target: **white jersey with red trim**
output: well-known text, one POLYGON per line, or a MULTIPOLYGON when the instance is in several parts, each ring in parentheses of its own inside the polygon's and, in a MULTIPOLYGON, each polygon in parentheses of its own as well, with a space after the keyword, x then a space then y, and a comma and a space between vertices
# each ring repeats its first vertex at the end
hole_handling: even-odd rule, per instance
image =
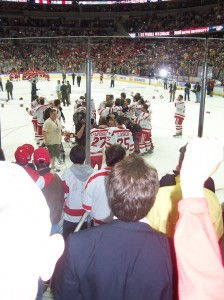
POLYGON ((123 107, 121 106, 115 106, 114 104, 113 108, 112 106, 113 112, 117 113, 119 115, 124 115, 123 111, 123 107))
POLYGON ((138 104, 138 102, 134 102, 131 106, 132 113, 133 111, 135 115, 137 117, 137 119, 140 115, 142 111, 142 105, 138 104))
POLYGON ((97 111, 99 115, 99 111, 103 108, 105 108, 106 101, 105 100, 101 102, 100 102, 99 106, 97 110, 97 111))
POLYGON ((47 108, 50 107, 50 104, 45 104, 43 105, 38 105, 34 110, 34 114, 37 118, 38 125, 39 124, 43 124, 44 122, 44 113, 47 108))
POLYGON ((61 177, 64 184, 65 190, 65 197, 64 214, 63 219, 71 222, 78 223, 85 212, 85 211, 82 207, 84 196, 84 189, 88 178, 94 170, 87 165, 79 165, 73 164, 72 166, 64 171, 61 177), (80 173, 80 178, 79 176, 80 173))
POLYGON ((105 147, 106 142, 106 138, 108 130, 108 128, 92 128, 90 132, 90 155, 93 156, 98 156, 102 155, 103 151, 105 147))
POLYGON ((134 149, 134 145, 133 138, 132 134, 130 130, 123 127, 124 126, 120 126, 118 127, 110 127, 108 130, 106 141, 106 147, 108 147, 115 144, 119 144, 125 148, 126 152, 127 155, 133 153, 134 149))
POLYGON ((175 104, 176 110, 175 114, 175 118, 180 118, 184 119, 185 117, 185 104, 184 100, 180 100, 182 101, 176 101, 175 104))
POLYGON ((107 117, 108 115, 113 113, 113 108, 111 107, 104 107, 99 110, 98 111, 99 115, 102 117, 107 117))
POLYGON ((151 122, 151 115, 152 111, 150 110, 147 111, 149 112, 142 112, 138 118, 136 120, 137 124, 141 126, 143 130, 144 129, 152 129, 151 122))
POLYGON ((109 205, 105 187, 111 168, 107 167, 105 168, 100 170, 90 176, 85 187, 84 197, 83 204, 83 208, 87 211, 92 213, 92 216, 96 225, 111 222, 113 218, 113 215, 109 205))

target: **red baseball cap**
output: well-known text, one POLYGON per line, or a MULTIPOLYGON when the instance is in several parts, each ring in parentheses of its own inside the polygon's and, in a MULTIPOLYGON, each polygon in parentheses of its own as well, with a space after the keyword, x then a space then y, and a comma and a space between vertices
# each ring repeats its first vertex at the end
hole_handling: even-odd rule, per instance
POLYGON ((21 146, 20 147, 19 146, 15 152, 15 158, 17 163, 21 165, 26 165, 31 159, 31 154, 29 153, 25 147, 21 146))
POLYGON ((51 159, 50 156, 48 149, 44 148, 39 148, 34 151, 34 163, 37 164, 49 164, 51 159))
POLYGON ((25 144, 21 146, 27 149, 27 150, 30 154, 32 156, 34 152, 34 147, 30 144, 25 144))

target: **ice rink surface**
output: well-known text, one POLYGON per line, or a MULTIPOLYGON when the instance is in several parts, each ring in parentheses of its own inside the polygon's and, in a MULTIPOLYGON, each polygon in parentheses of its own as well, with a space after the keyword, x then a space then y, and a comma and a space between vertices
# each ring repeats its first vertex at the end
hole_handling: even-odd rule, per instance
MULTIPOLYGON (((182 138, 172 138, 175 131, 175 122, 174 118, 175 108, 173 102, 169 102, 169 92, 161 87, 156 87, 149 85, 121 82, 115 80, 115 88, 110 88, 110 81, 105 79, 103 84, 100 84, 98 78, 93 78, 91 85, 91 96, 94 100, 97 109, 100 102, 105 100, 105 94, 114 94, 115 98, 120 96, 121 92, 125 92, 128 98, 133 93, 139 92, 145 100, 151 100, 152 118, 152 139, 155 146, 154 153, 143 157, 157 169, 160 177, 165 174, 171 172, 175 168, 178 161, 179 152, 179 148, 198 135, 199 109, 199 104, 195 102, 195 95, 191 93, 190 98, 190 102, 186 101, 186 116, 183 125, 183 134, 182 138)), ((25 143, 30 143, 36 148, 33 129, 31 121, 31 117, 26 111, 26 107, 30 107, 31 99, 31 83, 28 81, 13 82, 14 87, 13 94, 14 99, 6 103, 7 95, 6 91, 0 92, 1 139, 7 161, 15 161, 14 154, 17 147, 25 143), (22 96, 23 100, 19 100, 22 96)), ((224 140, 224 98, 217 96, 212 97, 206 96, 206 104, 204 118, 203 136, 220 138, 224 140)), ((72 89, 71 100, 72 104, 68 107, 63 107, 63 112, 66 119, 65 130, 72 131, 73 127, 72 117, 74 110, 74 101, 86 92, 86 79, 82 77, 81 87, 77 87, 76 81, 72 89)), ((51 81, 40 81, 37 83, 38 95, 43 96, 50 100, 56 99, 56 87, 57 79, 51 79, 51 81)), ((224 164, 223 162, 218 171, 212 176, 215 181, 216 189, 220 202, 224 202, 224 164)), ((70 166, 70 161, 68 155, 71 148, 63 139, 63 143, 66 154, 66 161, 62 169, 70 166)), ((183 94, 183 90, 177 90, 176 95, 183 94)), ((66 78, 72 84, 71 77, 66 78)), ((192 172, 194 172, 194 166, 192 166, 192 172)))

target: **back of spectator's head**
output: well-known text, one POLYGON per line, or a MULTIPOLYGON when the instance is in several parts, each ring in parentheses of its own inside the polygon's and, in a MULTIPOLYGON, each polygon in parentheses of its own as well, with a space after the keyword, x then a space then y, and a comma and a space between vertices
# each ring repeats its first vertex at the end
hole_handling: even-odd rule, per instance
POLYGON ((117 218, 124 221, 129 222, 134 222, 138 221, 142 219, 146 216, 153 205, 159 188, 159 183, 157 171, 152 167, 146 164, 144 160, 140 157, 136 155, 130 155, 126 157, 114 166, 109 176, 107 184, 107 193, 109 201, 112 211, 117 218))
POLYGON ((14 155, 15 155, 16 163, 22 166, 23 166, 27 165, 29 161, 30 161, 32 156, 31 155, 25 147, 21 146, 17 148, 14 155))
POLYGON ((80 145, 76 145, 71 149, 70 154, 70 160, 71 160, 73 164, 83 164, 85 161, 86 157, 85 153, 85 149, 81 146, 80 145))
POLYGON ((105 149, 106 162, 107 166, 112 167, 118 162, 122 160, 125 157, 126 153, 125 149, 120 145, 117 144, 113 145, 112 145, 105 149))
POLYGON ((40 147, 41 148, 36 149, 34 152, 34 162, 37 168, 38 169, 42 168, 49 167, 51 158, 50 159, 50 155, 48 149, 40 147))
POLYGON ((49 210, 45 199, 41 191, 26 171, 18 165, 12 163, 0 161, 0 180, 1 184, 0 195, 0 238, 1 242, 0 253, 0 294, 2 299, 7 300, 11 299, 24 300, 35 299, 37 292, 37 284, 39 276, 44 280, 48 280, 52 273, 56 262, 63 251, 63 241, 60 235, 49 236, 51 225, 49 217, 49 210))

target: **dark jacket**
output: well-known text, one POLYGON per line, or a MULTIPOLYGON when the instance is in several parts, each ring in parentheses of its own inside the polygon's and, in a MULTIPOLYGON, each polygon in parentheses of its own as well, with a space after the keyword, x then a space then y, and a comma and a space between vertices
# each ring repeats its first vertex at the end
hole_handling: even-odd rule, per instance
POLYGON ((110 223, 69 235, 66 245, 64 253, 58 264, 58 271, 55 279, 54 300, 72 300, 76 299, 91 300, 144 300, 148 299, 157 300, 172 300, 173 289, 172 284, 172 266, 168 238, 164 235, 152 229, 148 224, 140 222, 124 222, 119 220, 115 220, 110 223))
POLYGON ((60 221, 62 214, 63 207, 64 201, 64 186, 62 181, 60 177, 56 174, 55 173, 50 183, 42 189, 42 191, 44 195, 50 211, 50 218, 52 225, 56 224, 60 221))

